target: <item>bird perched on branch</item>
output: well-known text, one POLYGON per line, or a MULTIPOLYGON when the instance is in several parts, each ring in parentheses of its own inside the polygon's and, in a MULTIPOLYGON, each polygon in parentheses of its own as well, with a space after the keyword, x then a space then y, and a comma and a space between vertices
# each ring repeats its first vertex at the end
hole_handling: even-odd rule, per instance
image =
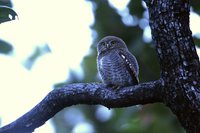
POLYGON ((118 87, 123 86, 129 86, 138 84, 139 82, 138 76, 139 72, 139 67, 136 59, 135 56, 130 53, 124 41, 121 39, 117 37, 113 36, 106 36, 98 42, 97 47, 98 56, 97 57, 97 63, 98 71, 103 82, 105 84, 108 86, 114 86, 118 87))

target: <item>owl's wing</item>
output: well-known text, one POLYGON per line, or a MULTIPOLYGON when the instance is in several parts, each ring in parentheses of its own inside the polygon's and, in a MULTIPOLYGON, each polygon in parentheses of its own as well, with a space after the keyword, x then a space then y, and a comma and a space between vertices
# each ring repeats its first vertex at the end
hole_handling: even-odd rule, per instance
POLYGON ((121 57, 124 62, 125 65, 126 63, 126 67, 130 74, 132 78, 134 83, 138 84, 139 82, 138 76, 139 72, 139 67, 136 59, 129 51, 123 52, 125 51, 119 51, 118 53, 120 57, 121 57))

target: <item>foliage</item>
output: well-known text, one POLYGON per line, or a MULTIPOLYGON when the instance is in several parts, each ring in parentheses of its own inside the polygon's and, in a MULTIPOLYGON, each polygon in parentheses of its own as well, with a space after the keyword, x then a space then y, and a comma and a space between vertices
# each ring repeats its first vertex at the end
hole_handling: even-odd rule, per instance
MULTIPOLYGON (((17 14, 14 10, 10 8, 12 5, 10 1, 9 0, 7 1, 3 1, 1 0, 0 3, 0 23, 3 23, 8 21, 15 20, 17 16, 17 14)), ((9 54, 12 50, 13 49, 11 44, 10 44, 3 40, 0 40, 0 53, 7 54, 9 54)))
POLYGON ((14 10, 9 7, 5 6, 0 6, 0 13, 1 11, 0 18, 0 23, 7 22, 8 21, 15 20, 17 18, 17 14, 14 10))
POLYGON ((12 45, 8 43, 3 40, 0 40, 0 53, 5 54, 9 54, 12 50, 13 49, 12 45))

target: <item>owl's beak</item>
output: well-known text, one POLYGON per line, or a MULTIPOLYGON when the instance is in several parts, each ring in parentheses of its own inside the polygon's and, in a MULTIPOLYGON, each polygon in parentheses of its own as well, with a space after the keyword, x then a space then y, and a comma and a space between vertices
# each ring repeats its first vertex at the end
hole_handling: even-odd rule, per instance
POLYGON ((106 43, 106 47, 109 48, 110 48, 110 44, 108 43, 106 43))

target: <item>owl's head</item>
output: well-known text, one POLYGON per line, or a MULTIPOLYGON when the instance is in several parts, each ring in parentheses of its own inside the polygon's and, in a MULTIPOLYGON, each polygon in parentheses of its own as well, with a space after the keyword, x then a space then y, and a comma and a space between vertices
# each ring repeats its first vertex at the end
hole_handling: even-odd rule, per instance
POLYGON ((99 54, 106 51, 114 49, 127 49, 127 47, 124 41, 118 37, 114 36, 107 36, 103 38, 98 42, 97 47, 98 54, 99 54))

